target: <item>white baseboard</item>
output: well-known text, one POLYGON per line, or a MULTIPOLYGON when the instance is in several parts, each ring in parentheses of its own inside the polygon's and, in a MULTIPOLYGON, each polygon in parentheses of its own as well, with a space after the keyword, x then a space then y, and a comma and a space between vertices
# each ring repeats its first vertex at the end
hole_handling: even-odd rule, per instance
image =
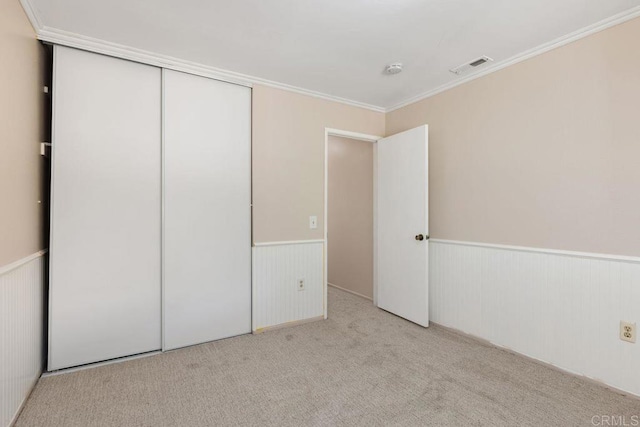
POLYGON ((21 413, 34 390, 39 378, 38 378, 29 389, 22 400, 13 417, 10 422, 9 421, 8 427, 14 427, 21 413))
POLYGON ((0 426, 12 425, 16 420, 21 410, 42 373, 43 361, 43 335, 44 293, 44 251, 40 251, 0 269, 0 326, 0 348, 9 349, 5 357, 0 359, 0 426))
POLYGON ((445 326, 437 323, 431 322, 431 326, 443 329, 455 334, 459 335, 477 342, 481 345, 496 348, 506 352, 529 360, 537 364, 542 365, 550 369, 577 377, 584 381, 606 388, 622 395, 629 396, 640 400, 640 396, 636 395, 594 379, 566 370, 552 364, 530 357, 525 354, 516 352, 508 348, 499 346, 487 340, 464 332, 457 329, 445 326))
POLYGON ((129 361, 153 356, 158 355, 164 352, 160 350, 157 350, 139 354, 112 359, 101 362, 92 363, 84 365, 52 371, 43 373, 42 376, 43 378, 53 376, 63 375, 69 373, 90 369, 103 366, 125 362, 129 361))
POLYGON ((640 323, 640 264, 629 257, 622 257, 537 249, 478 244, 433 240, 430 244, 430 318, 433 322, 486 340, 494 344, 581 376, 585 376, 631 394, 640 395, 640 343, 630 344, 619 339, 619 322, 626 321, 640 323))
POLYGON ((256 329, 253 333, 255 335, 260 334, 265 332, 288 328, 301 325, 318 321, 324 320, 324 315, 311 318, 294 321, 289 322, 285 323, 256 329))
POLYGON ((327 283, 328 285, 329 286, 346 292, 373 302, 373 299, 369 297, 359 293, 342 287, 331 283, 327 283))

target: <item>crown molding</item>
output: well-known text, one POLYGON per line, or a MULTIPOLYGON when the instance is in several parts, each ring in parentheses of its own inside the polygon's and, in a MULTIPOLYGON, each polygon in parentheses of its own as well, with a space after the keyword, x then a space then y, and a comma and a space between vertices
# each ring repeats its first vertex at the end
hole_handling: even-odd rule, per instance
POLYGON ((20 0, 20 3, 32 26, 36 32, 36 35, 43 27, 38 10, 32 5, 30 0, 20 0))
POLYGON ((38 39, 45 42, 76 48, 142 63, 150 65, 189 73, 249 87, 255 84, 270 87, 361 108, 383 113, 385 109, 381 107, 326 94, 319 92, 269 80, 230 71, 144 50, 135 48, 45 26, 37 32, 38 39))
POLYGON ((497 62, 487 67, 480 71, 460 79, 455 80, 405 100, 384 110, 388 113, 433 96, 466 83, 526 60, 563 46, 606 29, 625 22, 640 16, 640 5, 573 32, 549 42, 511 57, 505 60, 497 62))
POLYGON ((75 48, 154 66, 205 76, 240 85, 251 87, 253 80, 246 76, 211 67, 205 66, 194 62, 182 60, 175 58, 115 43, 45 26, 37 34, 38 39, 44 42, 59 45, 75 48))
POLYGON ((42 22, 38 9, 32 4, 31 0, 19 0, 36 33, 37 38, 43 42, 71 47, 155 66, 207 77, 240 85, 250 87, 256 84, 338 103, 382 113, 387 112, 384 107, 373 105, 291 85, 205 65, 195 62, 185 60, 95 38, 46 26, 42 22))
POLYGON ((128 46, 49 27, 43 25, 38 13, 29 0, 19 0, 36 32, 37 38, 44 42, 76 48, 115 57, 173 70, 180 71, 228 82, 244 86, 251 87, 255 84, 283 90, 377 112, 384 113, 385 108, 290 85, 205 65, 128 46))
POLYGON ((296 93, 338 103, 382 113, 387 112, 384 107, 373 105, 287 84, 230 71, 140 49, 46 26, 42 22, 39 12, 30 0, 19 0, 36 33, 38 39, 44 42, 62 45, 164 68, 185 72, 249 87, 256 84, 296 93))
POLYGON ((266 86, 313 97, 382 113, 388 113, 420 101, 479 78, 560 47, 640 16, 640 5, 539 46, 490 65, 482 70, 461 79, 457 79, 407 99, 387 108, 335 96, 316 91, 230 71, 140 49, 45 26, 42 22, 38 11, 29 0, 19 0, 39 39, 44 42, 63 45, 160 67, 176 70, 250 87, 254 84, 266 86))

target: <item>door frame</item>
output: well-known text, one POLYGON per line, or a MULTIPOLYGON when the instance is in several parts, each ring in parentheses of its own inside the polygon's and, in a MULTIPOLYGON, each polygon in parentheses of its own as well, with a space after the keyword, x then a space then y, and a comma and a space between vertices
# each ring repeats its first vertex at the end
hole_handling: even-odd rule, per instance
POLYGON ((333 136, 373 143, 373 229, 373 304, 377 306, 377 201, 377 146, 376 142, 385 137, 330 128, 325 127, 324 166, 324 211, 323 266, 323 299, 324 319, 328 318, 328 165, 329 161, 328 156, 328 151, 329 137, 333 136))

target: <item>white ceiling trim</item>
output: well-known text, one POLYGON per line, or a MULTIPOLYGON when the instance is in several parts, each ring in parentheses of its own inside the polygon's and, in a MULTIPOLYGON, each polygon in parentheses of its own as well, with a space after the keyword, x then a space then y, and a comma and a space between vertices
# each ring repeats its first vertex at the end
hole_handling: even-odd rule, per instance
POLYGON ((245 76, 206 66, 197 63, 157 54, 150 52, 73 33, 45 26, 37 34, 39 40, 50 43, 75 48, 159 67, 171 69, 214 78, 239 85, 251 87, 252 81, 245 76))
POLYGON ((38 13, 29 0, 19 0, 28 18, 37 34, 43 27, 43 25, 41 21, 38 13))
POLYGON ((198 75, 249 87, 256 84, 275 88, 374 111, 384 113, 385 108, 286 84, 230 71, 140 49, 49 27, 43 25, 36 8, 32 5, 30 0, 20 0, 24 10, 36 32, 38 39, 45 42, 67 46, 155 66, 198 75))
POLYGON ((433 96, 468 82, 526 60, 624 22, 640 16, 640 6, 638 6, 534 48, 490 65, 475 73, 440 86, 407 99, 388 108, 364 103, 282 83, 230 71, 140 49, 45 26, 40 19, 37 9, 31 4, 31 0, 20 0, 24 10, 36 32, 38 39, 46 42, 68 46, 156 66, 199 75, 250 87, 254 84, 262 85, 378 112, 387 113, 433 96))
POLYGON ((497 62, 486 67, 483 70, 454 81, 450 82, 428 91, 410 98, 386 109, 387 113, 404 107, 414 103, 428 98, 463 84, 513 65, 583 38, 606 29, 640 16, 640 6, 638 6, 556 39, 550 42, 546 43, 502 61, 497 62))
POLYGON ((127 46, 44 26, 37 34, 39 40, 47 42, 76 48, 160 67, 194 74, 249 87, 255 84, 266 86, 349 105, 374 111, 384 113, 385 109, 381 107, 330 95, 286 84, 209 66, 127 46))

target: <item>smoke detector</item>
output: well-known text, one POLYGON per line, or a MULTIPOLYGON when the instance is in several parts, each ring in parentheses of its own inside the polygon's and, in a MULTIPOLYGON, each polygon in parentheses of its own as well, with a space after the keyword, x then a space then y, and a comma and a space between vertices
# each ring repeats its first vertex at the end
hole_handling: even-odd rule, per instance
POLYGON ((467 63, 461 65, 457 67, 450 69, 449 71, 457 75, 462 75, 470 72, 477 68, 485 65, 488 63, 493 61, 493 59, 487 56, 482 56, 467 63))
POLYGON ((394 63, 387 65, 385 69, 385 74, 392 75, 394 75, 400 73, 403 69, 403 64, 401 63, 394 63))

